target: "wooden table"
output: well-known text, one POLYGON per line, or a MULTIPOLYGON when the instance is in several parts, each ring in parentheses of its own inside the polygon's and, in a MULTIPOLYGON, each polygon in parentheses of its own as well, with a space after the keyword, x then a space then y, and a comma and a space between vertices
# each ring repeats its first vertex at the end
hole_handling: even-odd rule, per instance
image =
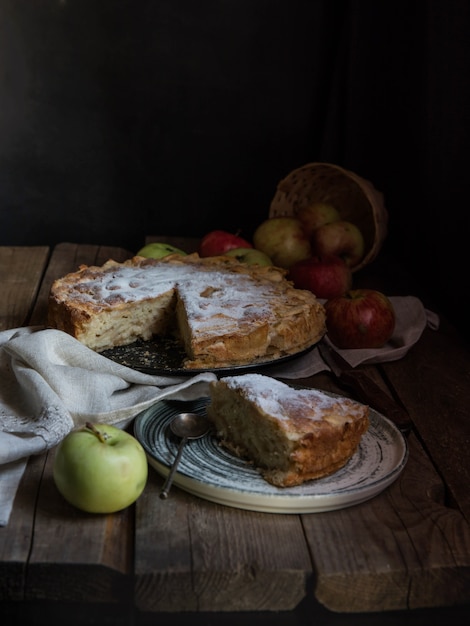
MULTIPOLYGON (((52 615, 72 625, 85 610, 88 623, 158 623, 163 614, 172 615, 172 623, 208 623, 203 618, 260 622, 338 624, 362 623, 411 624, 422 615, 456 624, 470 609, 470 354, 451 325, 442 319, 439 331, 426 329, 419 343, 400 361, 365 369, 407 408, 415 426, 408 438, 410 457, 401 477, 385 491, 368 502, 334 512, 298 515, 280 515, 245 511, 208 502, 173 487, 170 498, 163 502, 157 496, 163 479, 151 469, 147 488, 135 505, 117 515, 85 515, 67 504, 56 491, 50 474, 55 451, 30 459, 16 499, 9 526, 0 529, 0 623, 53 623, 52 615)), ((132 256, 129 251, 108 247, 65 243, 54 247, 0 247, 0 330, 45 323, 49 288, 54 279, 85 264, 101 264, 110 257, 120 261, 132 256)), ((394 266, 376 264, 355 279, 395 295, 419 294, 398 281, 394 266)), ((347 395, 326 372, 298 382, 347 395)), ((171 242, 190 250, 196 242, 169 238, 171 242)))

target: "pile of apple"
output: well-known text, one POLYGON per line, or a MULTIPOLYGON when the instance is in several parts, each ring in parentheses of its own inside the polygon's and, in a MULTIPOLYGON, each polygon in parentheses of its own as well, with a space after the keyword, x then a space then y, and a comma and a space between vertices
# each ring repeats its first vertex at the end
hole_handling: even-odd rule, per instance
MULTIPOLYGON (((363 234, 356 224, 343 219, 335 206, 326 202, 314 202, 299 210, 295 216, 270 217, 262 222, 255 230, 251 242, 239 235, 222 230, 214 230, 206 234, 201 240, 198 252, 201 257, 226 255, 232 256, 245 263, 265 266, 274 265, 286 270, 288 279, 298 288, 310 290, 320 299, 325 301, 328 335, 331 341, 339 348, 380 348, 389 340, 395 327, 395 314, 391 301, 382 293, 375 290, 353 289, 353 270, 364 256, 365 246, 363 234)), ((153 254, 144 249, 137 254, 153 256, 168 254, 170 247, 165 244, 148 244, 153 247, 153 254)), ((185 253, 175 248, 170 252, 185 253)))
POLYGON ((359 228, 351 222, 342 219, 337 209, 331 204, 323 202, 315 202, 305 207, 294 216, 272 217, 265 220, 257 227, 253 235, 252 243, 236 235, 222 231, 212 231, 203 238, 199 250, 200 256, 214 256, 218 254, 229 254, 246 263, 270 264, 286 269, 288 273, 288 277, 298 288, 311 290, 319 298, 327 299, 344 294, 352 287, 352 269, 364 256, 364 238, 359 228))

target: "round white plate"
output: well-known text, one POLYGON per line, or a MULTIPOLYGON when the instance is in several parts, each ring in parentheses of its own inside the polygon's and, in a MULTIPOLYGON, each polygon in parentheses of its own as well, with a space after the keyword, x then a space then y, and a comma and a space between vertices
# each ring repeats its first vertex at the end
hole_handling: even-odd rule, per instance
MULTIPOLYGON (((371 409, 369 430, 362 437, 358 450, 345 466, 330 476, 309 481, 299 486, 286 488, 275 487, 264 480, 252 465, 226 451, 211 434, 200 439, 186 442, 173 483, 191 494, 220 504, 248 510, 273 513, 310 513, 330 511, 358 504, 375 496, 396 480, 406 464, 408 453, 408 447, 405 438, 389 419, 371 409)), ((145 449, 149 463, 159 474, 166 477, 176 455, 179 441, 170 431, 169 424, 174 415, 180 412, 194 412, 204 414, 209 398, 203 398, 192 402, 160 401, 137 416, 134 423, 134 433, 145 449)))

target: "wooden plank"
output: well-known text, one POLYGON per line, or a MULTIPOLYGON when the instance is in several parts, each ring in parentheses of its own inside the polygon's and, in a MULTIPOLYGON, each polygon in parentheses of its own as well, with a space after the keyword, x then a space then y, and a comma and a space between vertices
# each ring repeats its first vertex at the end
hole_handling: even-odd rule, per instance
MULTIPOLYGON (((100 601, 119 602, 127 598, 129 591, 128 580, 132 573, 132 558, 133 508, 110 516, 88 515, 76 510, 65 502, 58 493, 52 481, 52 462, 54 450, 48 454, 45 476, 40 489, 36 517, 33 548, 29 559, 26 597, 38 599, 58 599, 70 601, 94 602, 98 596, 100 601), (57 580, 61 581, 60 590, 57 586, 57 580)), ((45 323, 47 312, 47 300, 53 280, 69 272, 74 271, 81 265, 100 265, 110 258, 120 261, 130 257, 130 253, 120 248, 64 243, 55 247, 47 269, 33 314, 33 319, 38 323, 45 323)))
POLYGON ((470 423, 468 413, 470 402, 470 360, 468 350, 454 330, 443 319, 439 333, 427 328, 418 342, 402 361, 386 364, 383 369, 395 389, 397 394, 407 407, 428 453, 438 468, 447 486, 447 496, 452 503, 460 509, 470 524, 470 423))
POLYGON ((178 612, 183 611, 274 611, 294 609, 306 595, 312 573, 310 560, 299 516, 256 513, 218 505, 187 494, 175 487, 166 501, 159 500, 158 493, 163 481, 152 469, 147 489, 137 503, 135 558, 135 600, 137 608, 142 611, 178 612))
POLYGON ((25 594, 26 599, 54 600, 80 602, 123 602, 130 599, 132 570, 133 540, 133 506, 119 513, 107 515, 91 514, 80 511, 65 501, 56 489, 52 476, 52 470, 55 450, 51 450, 47 455, 44 477, 41 483, 36 510, 34 529, 34 538, 28 564, 25 594))
POLYGON ((13 510, 7 526, 0 528, 0 602, 24 600, 24 588, 26 577, 26 567, 32 543, 36 498, 44 468, 45 456, 31 458, 27 466, 15 499, 13 510))
MULTIPOLYGON (((416 437, 412 436, 410 460, 401 478, 384 493, 368 503, 342 511, 303 517, 308 539, 312 540, 311 550, 317 577, 315 589, 316 598, 330 610, 345 612, 396 610, 421 607, 470 603, 470 529, 467 521, 458 509, 453 508, 444 483, 416 437), (337 544, 341 536, 342 553, 330 548, 337 544)), ((363 368, 386 390, 388 381, 381 379, 380 370, 397 369, 402 375, 399 381, 394 379, 394 395, 400 398, 404 395, 413 418, 422 412, 416 410, 416 406, 425 406, 419 397, 403 392, 414 387, 416 366, 414 359, 409 367, 402 361, 378 369, 371 367, 363 368)), ((305 384, 345 395, 351 395, 336 387, 334 379, 323 373, 305 380, 305 384)), ((468 468, 468 451, 466 458, 456 466, 448 459, 449 473, 459 472, 459 466, 468 468)), ((457 368, 462 372, 462 360, 456 360, 457 368)), ((431 393, 430 402, 436 401, 431 393)), ((426 354, 419 358, 427 360, 426 354)))
MULTIPOLYGON (((0 601, 21 600, 24 596, 24 583, 26 571, 26 564, 31 545, 32 531, 34 524, 34 505, 44 463, 43 459, 33 459, 25 471, 8 526, 0 528, 0 601)), ((0 287, 2 295, 0 299, 0 331, 10 328, 16 328, 27 324, 47 261, 49 253, 49 247, 0 247, 0 287)))
MULTIPOLYGON (((132 558, 133 509, 111 516, 88 516, 77 511, 62 501, 52 481, 51 453, 30 460, 15 501, 15 505, 9 525, 0 531, 2 561, 9 574, 0 578, 5 587, 0 594, 9 599, 55 599, 84 602, 106 601, 117 602, 128 599, 132 572, 132 558), (42 470, 46 462, 44 474, 42 470)), ((111 257, 121 260, 129 257, 129 252, 118 248, 61 244, 55 248, 39 291, 31 323, 42 324, 46 321, 47 301, 53 279, 78 268, 80 264, 101 264, 111 257)), ((23 264, 14 264, 15 275, 23 273, 23 264)))
POLYGON ((400 478, 384 492, 370 501, 348 509, 302 517, 317 573, 315 592, 316 599, 329 609, 338 612, 363 612, 414 609, 421 607, 448 606, 470 602, 470 528, 459 511, 446 506, 444 485, 415 437, 410 435, 410 458, 400 478))
POLYGON ((2 296, 0 300, 0 330, 20 327, 28 324, 29 316, 47 261, 49 253, 49 247, 40 246, 36 247, 0 247, 0 286, 2 296))

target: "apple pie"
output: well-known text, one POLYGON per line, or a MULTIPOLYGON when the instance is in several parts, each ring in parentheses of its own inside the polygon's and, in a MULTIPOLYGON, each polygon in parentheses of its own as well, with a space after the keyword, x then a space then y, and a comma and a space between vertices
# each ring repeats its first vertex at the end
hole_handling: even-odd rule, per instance
POLYGON ((98 352, 158 336, 171 335, 179 338, 186 354, 185 367, 189 369, 229 367, 269 361, 303 351, 318 342, 326 332, 324 308, 310 291, 297 289, 285 277, 285 270, 271 266, 248 265, 228 256, 201 258, 196 254, 184 256, 176 254, 159 259, 136 257, 121 263, 109 259, 103 266, 85 266, 53 282, 49 298, 48 326, 65 331, 90 348, 98 352))

